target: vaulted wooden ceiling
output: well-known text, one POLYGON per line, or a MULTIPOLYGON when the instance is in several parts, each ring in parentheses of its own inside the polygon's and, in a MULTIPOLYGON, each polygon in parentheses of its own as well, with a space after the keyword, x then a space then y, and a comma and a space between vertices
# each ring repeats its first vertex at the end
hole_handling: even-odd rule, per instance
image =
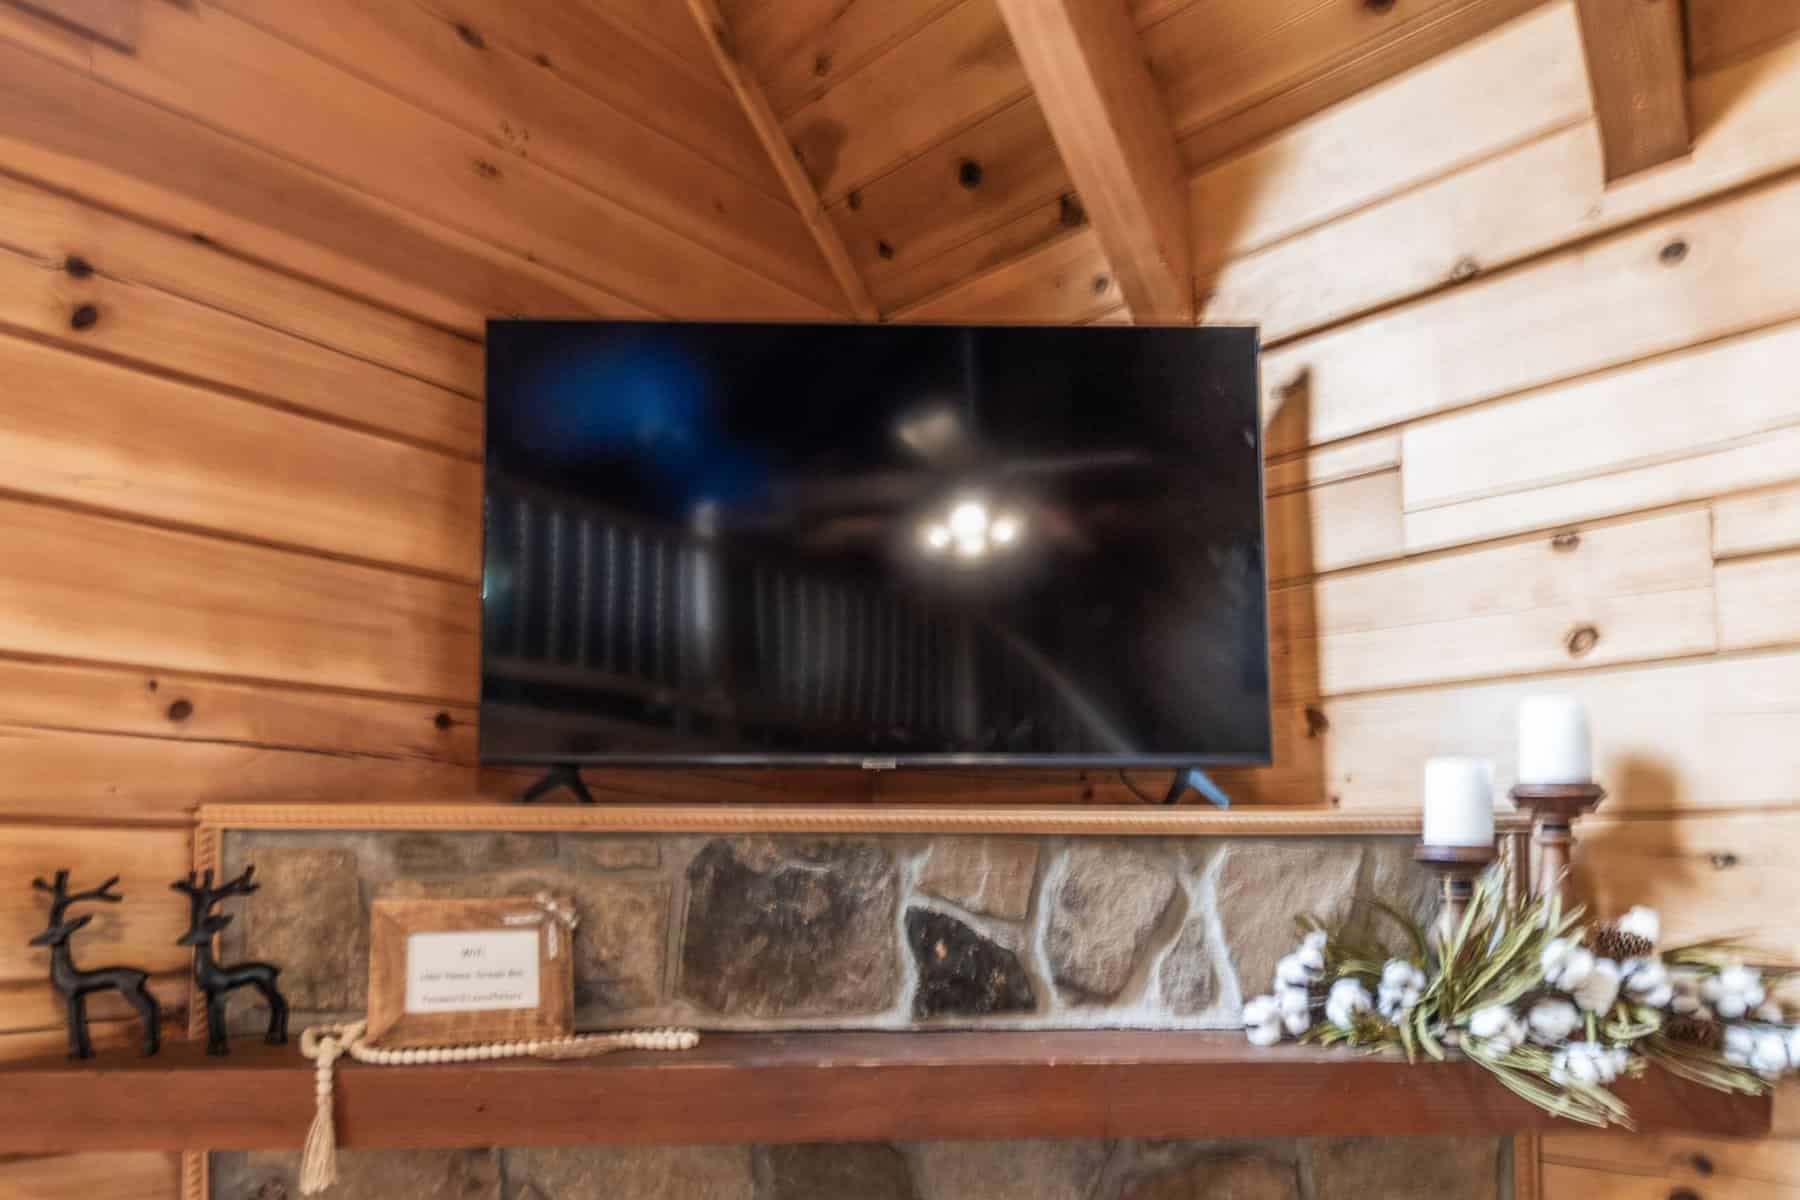
MULTIPOLYGON (((1335 104, 1492 32, 1542 0, 688 0, 698 27, 730 77, 846 294, 845 310, 862 318, 967 320, 976 316, 967 280, 989 276, 993 287, 975 290, 980 310, 992 314, 1011 277, 1051 278, 1059 298, 1039 319, 1169 321, 1206 317, 1207 260, 1229 242, 1234 213, 1217 207, 1216 169, 1335 104)), ((1686 152, 1682 0, 1578 0, 1609 179, 1686 152)), ((1697 56, 1730 54, 1720 38, 1793 22, 1787 0, 1686 0, 1686 34, 1697 56)), ((1349 163, 1355 147, 1323 144, 1316 152, 1349 163)))

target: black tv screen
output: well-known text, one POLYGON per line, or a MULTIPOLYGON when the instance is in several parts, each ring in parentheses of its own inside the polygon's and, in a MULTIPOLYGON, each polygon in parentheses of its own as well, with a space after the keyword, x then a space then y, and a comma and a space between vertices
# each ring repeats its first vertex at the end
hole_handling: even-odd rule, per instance
POLYGON ((1253 329, 724 324, 508 320, 489 323, 480 737, 486 762, 1196 765, 1268 761, 1270 725, 1256 334, 1253 329))

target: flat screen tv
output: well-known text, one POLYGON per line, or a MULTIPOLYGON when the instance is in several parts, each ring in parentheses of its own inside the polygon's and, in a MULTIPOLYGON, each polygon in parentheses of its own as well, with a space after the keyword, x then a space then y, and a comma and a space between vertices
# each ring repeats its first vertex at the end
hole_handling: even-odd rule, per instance
POLYGON ((488 325, 481 744, 484 761, 538 763, 1177 766, 1267 762, 1271 746, 1256 331, 1242 328, 982 327, 501 320, 488 325))

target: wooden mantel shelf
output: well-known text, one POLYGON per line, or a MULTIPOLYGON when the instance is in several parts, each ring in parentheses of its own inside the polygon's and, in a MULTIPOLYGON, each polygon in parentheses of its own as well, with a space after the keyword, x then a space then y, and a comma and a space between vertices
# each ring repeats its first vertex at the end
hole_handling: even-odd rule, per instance
MULTIPOLYGON (((338 1134, 345 1147, 466 1147, 601 1143, 795 1142, 949 1138, 1490 1133, 1547 1129, 1561 1124, 1513 1096, 1472 1062, 1421 1063, 1295 1046, 1257 1051, 1236 1033, 1082 1032, 710 1034, 696 1051, 676 1054, 631 1053, 578 1062, 515 1061, 428 1067, 341 1065, 338 1078, 338 1134)), ((148 1061, 123 1053, 81 1063, 38 1061, 0 1067, 0 1154, 94 1150, 299 1148, 313 1113, 313 1070, 295 1049, 241 1040, 228 1058, 208 1059, 198 1043, 178 1043, 148 1061)), ((1770 1131, 1770 1101, 1717 1094, 1655 1072, 1622 1090, 1643 1130, 1754 1136, 1770 1131)))

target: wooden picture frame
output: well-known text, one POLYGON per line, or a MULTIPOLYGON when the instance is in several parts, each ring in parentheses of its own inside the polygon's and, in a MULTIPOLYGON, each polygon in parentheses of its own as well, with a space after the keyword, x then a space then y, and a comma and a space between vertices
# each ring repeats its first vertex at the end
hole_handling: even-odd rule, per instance
POLYGON ((557 1038, 573 1033, 573 903, 567 899, 542 896, 460 900, 381 898, 371 904, 369 944, 368 1042, 383 1048, 412 1048, 557 1038))

